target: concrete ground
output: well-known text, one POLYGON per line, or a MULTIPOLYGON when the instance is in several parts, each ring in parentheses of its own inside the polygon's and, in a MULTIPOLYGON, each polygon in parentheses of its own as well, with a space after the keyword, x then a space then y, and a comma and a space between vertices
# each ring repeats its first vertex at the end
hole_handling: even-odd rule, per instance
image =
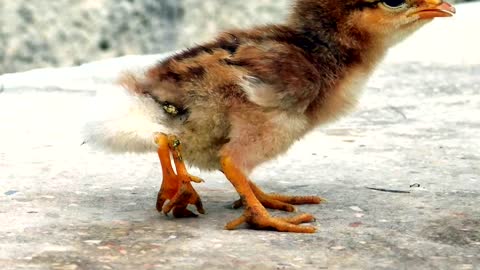
MULTIPOLYGON (((204 184, 195 185, 203 200, 208 213, 194 219, 175 220, 157 213, 154 204, 161 177, 159 164, 155 155, 111 155, 82 145, 80 130, 85 121, 86 109, 95 96, 94 87, 101 88, 103 82, 82 78, 80 69, 47 71, 36 77, 26 74, 0 77, 0 159, 0 265, 2 269, 371 269, 480 269, 480 80, 480 65, 386 62, 371 81, 357 111, 340 121, 317 130, 293 147, 288 154, 258 169, 252 178, 269 192, 319 195, 329 200, 327 204, 299 207, 299 211, 316 215, 317 233, 306 235, 239 229, 231 232, 223 229, 225 223, 239 216, 243 211, 230 209, 229 205, 238 196, 220 173, 193 172, 207 180, 204 184), (68 86, 57 82, 63 80, 78 83, 68 86), (64 73, 80 77, 65 77, 64 73)), ((275 211, 274 215, 289 215, 275 211)))

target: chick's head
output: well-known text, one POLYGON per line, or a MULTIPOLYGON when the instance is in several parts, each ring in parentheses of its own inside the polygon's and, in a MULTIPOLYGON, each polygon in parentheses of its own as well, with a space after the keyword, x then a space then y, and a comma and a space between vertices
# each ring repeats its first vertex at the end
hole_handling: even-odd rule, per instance
POLYGON ((432 20, 437 17, 449 17, 455 15, 455 8, 448 3, 441 0, 359 0, 355 1, 350 1, 350 5, 346 4, 350 13, 348 17, 349 23, 367 32, 376 40, 384 42, 386 46, 391 46, 401 41, 432 20))

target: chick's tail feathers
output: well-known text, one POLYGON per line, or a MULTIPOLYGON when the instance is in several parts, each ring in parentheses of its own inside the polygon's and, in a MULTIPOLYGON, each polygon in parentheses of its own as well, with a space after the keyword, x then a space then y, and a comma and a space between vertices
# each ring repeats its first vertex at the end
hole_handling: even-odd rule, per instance
POLYGON ((154 137, 156 133, 174 134, 173 130, 165 125, 165 116, 157 103, 150 97, 137 94, 120 85, 103 89, 98 91, 89 111, 89 118, 84 128, 84 138, 85 144, 102 148, 111 152, 132 152, 136 153, 156 151, 157 147, 154 141, 154 137))

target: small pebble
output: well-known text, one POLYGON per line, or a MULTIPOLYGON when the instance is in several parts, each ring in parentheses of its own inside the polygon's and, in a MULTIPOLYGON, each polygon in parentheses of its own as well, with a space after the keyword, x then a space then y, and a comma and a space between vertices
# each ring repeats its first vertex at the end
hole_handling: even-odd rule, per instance
POLYGON ((101 240, 87 240, 83 241, 84 243, 92 245, 97 245, 101 243, 103 241, 101 240))
POLYGON ((78 269, 78 265, 74 264, 62 265, 58 264, 58 267, 54 267, 53 269, 69 270, 74 270, 78 269))
POLYGON ((357 212, 363 212, 363 209, 359 208, 361 207, 355 206, 351 206, 350 209, 357 212))
POLYGON ((364 224, 361 222, 354 222, 352 223, 351 224, 350 222, 349 227, 356 228, 361 226, 362 225, 364 224))
POLYGON ((10 196, 15 194, 19 192, 15 190, 10 190, 4 193, 6 196, 10 196))
POLYGON ((119 189, 121 190, 128 191, 132 191, 136 189, 138 187, 133 186, 135 187, 123 187, 119 189))

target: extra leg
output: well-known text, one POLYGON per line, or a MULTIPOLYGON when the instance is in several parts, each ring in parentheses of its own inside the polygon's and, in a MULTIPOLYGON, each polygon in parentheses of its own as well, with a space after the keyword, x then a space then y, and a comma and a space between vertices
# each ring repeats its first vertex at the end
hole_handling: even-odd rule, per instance
MULTIPOLYGON (((289 212, 294 212, 296 208, 292 205, 313 204, 318 204, 327 201, 317 196, 289 196, 277 194, 267 194, 264 192, 256 185, 253 182, 249 181, 249 184, 253 192, 262 205, 267 208, 281 210, 289 212)), ((243 203, 241 199, 238 200, 233 203, 233 208, 237 209, 243 206, 243 203)))
POLYGON ((221 161, 223 171, 235 188, 242 199, 244 205, 246 206, 244 214, 240 217, 230 222, 226 225, 226 229, 230 230, 234 229, 243 223, 247 223, 254 228, 259 229, 272 229, 284 232, 309 233, 315 232, 315 228, 311 226, 302 226, 298 224, 314 221, 314 217, 309 214, 304 214, 289 218, 279 218, 271 217, 267 211, 257 198, 246 177, 235 165, 230 157, 223 157, 221 161))
POLYGON ((191 181, 198 182, 202 181, 200 178, 192 176, 188 173, 181 157, 180 143, 176 138, 167 136, 163 134, 158 134, 155 140, 158 146, 158 154, 162 168, 163 180, 157 199, 156 207, 158 211, 167 214, 171 211, 173 211, 173 215, 178 218, 183 217, 193 217, 198 216, 186 208, 190 204, 195 205, 199 213, 204 214, 205 212, 200 197, 191 185, 191 181), (176 174, 172 168, 170 155, 172 153, 176 169, 176 174), (164 205, 167 200, 170 201, 165 205, 164 205))

